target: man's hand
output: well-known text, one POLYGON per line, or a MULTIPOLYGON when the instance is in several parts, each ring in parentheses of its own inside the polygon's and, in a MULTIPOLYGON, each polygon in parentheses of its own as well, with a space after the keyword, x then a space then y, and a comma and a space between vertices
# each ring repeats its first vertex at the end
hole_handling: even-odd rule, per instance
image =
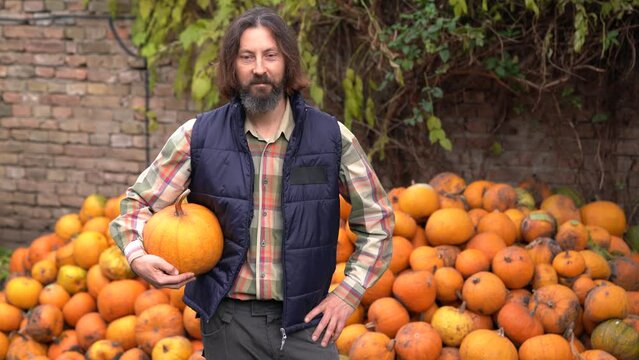
POLYGON ((155 287, 159 288, 164 287, 177 289, 196 278, 192 272, 180 274, 178 270, 172 265, 160 257, 151 254, 147 254, 133 260, 131 264, 131 269, 146 281, 155 287))
POLYGON ((325 329, 325 331, 321 344, 324 348, 328 345, 329 341, 336 341, 343 329, 346 321, 355 310, 348 304, 337 296, 331 293, 317 306, 308 313, 305 318, 305 322, 309 322, 316 316, 321 313, 324 313, 312 336, 312 341, 317 341, 325 329))

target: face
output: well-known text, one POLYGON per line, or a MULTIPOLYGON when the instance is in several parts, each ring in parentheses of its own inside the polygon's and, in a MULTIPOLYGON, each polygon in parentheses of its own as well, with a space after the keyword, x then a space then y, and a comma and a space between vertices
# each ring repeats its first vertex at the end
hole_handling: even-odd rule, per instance
POLYGON ((239 49, 235 63, 236 73, 240 86, 240 96, 247 111, 255 113, 263 113, 273 110, 282 97, 285 66, 284 56, 279 49, 269 29, 262 27, 248 28, 241 34, 239 49))

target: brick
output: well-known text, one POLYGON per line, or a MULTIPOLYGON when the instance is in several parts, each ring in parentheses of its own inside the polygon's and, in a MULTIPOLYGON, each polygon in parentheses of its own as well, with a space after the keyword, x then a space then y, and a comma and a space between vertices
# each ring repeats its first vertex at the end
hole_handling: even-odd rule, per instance
POLYGON ((3 29, 3 33, 4 37, 9 38, 42 38, 43 34, 42 28, 36 26, 26 25, 5 25, 3 29))
MULTIPOLYGON (((67 10, 72 11, 82 11, 86 10, 86 1, 84 0, 76 0, 74 1, 66 1, 67 3, 67 10)), ((98 12, 105 13, 109 12, 108 8, 104 10, 98 12)))
POLYGON ((123 71, 118 74, 118 76, 120 83, 126 84, 134 82, 142 81, 141 71, 131 70, 127 71, 123 71))
POLYGON ((87 92, 88 94, 97 95, 101 95, 108 94, 109 92, 109 88, 110 87, 105 84, 101 83, 88 83, 87 86, 87 92))
POLYGON ((82 100, 82 106, 92 107, 113 108, 118 108, 121 106, 120 102, 120 98, 116 96, 85 96, 82 100))
POLYGON ((74 188, 66 183, 62 184, 56 184, 56 188, 55 192, 59 195, 71 195, 75 193, 74 188))
POLYGON ((14 105, 13 104, 12 109, 13 116, 20 117, 26 117, 31 115, 32 114, 31 110, 31 106, 25 105, 14 105))
POLYGON ((50 78, 54 77, 55 73, 55 68, 49 67, 41 67, 37 66, 36 68, 35 66, 35 75, 39 77, 50 78))
POLYGON ((91 145, 109 145, 110 143, 110 134, 91 134, 89 137, 89 142, 87 142, 91 145))
POLYGON ((81 68, 58 68, 56 71, 56 78, 68 79, 83 80, 87 78, 87 69, 81 68))
POLYGON ((116 123, 112 121, 104 121, 92 119, 91 121, 85 121, 80 124, 80 129, 85 132, 100 133, 112 133, 117 131, 118 127, 116 123))
POLYGON ((110 157, 115 159, 119 159, 131 161, 139 161, 141 162, 146 161, 146 153, 144 149, 130 148, 121 149, 117 148, 112 148, 110 151, 110 157))
POLYGON ((76 188, 76 193, 85 197, 89 195, 97 192, 97 187, 93 185, 83 183, 79 183, 76 188))
MULTIPOLYGON (((0 88, 1 88, 5 91, 22 91, 26 89, 26 84, 23 80, 17 79, 13 79, 7 78, 9 79, 3 79, 1 83, 3 84, 0 88)), ((10 68, 9 71, 11 71, 10 68)))
POLYGON ((164 109, 164 99, 162 98, 155 97, 150 99, 149 104, 150 108, 156 110, 164 109))
POLYGON ((51 11, 60 11, 65 10, 65 5, 63 0, 45 0, 44 3, 46 10, 51 11))
POLYGON ((84 157, 99 158, 106 154, 105 147, 99 147, 80 145, 64 145, 64 154, 69 155, 80 155, 84 157))
POLYGON ((0 118, 5 117, 11 116, 12 112, 12 110, 11 105, 0 102, 0 118))
POLYGON ((71 117, 73 113, 72 108, 68 107, 57 106, 52 108, 52 116, 57 119, 63 119, 71 117))
POLYGON ((10 12, 18 12, 22 11, 23 0, 5 0, 4 5, 4 10, 10 12))
POLYGON ((37 12, 44 11, 45 9, 43 0, 26 0, 23 5, 23 10, 26 12, 37 12))
POLYGON ((12 65, 14 66, 9 66, 8 69, 7 73, 9 77, 24 78, 28 78, 33 76, 35 72, 34 68, 32 66, 24 65, 12 65))
POLYGON ((46 92, 48 89, 48 83, 44 81, 38 80, 28 80, 27 83, 27 90, 33 92, 46 92))
POLYGON ((14 104, 23 102, 23 98, 21 94, 16 92, 5 91, 2 97, 4 102, 14 104))
POLYGON ((68 135, 67 142, 71 144, 77 144, 88 145, 89 143, 89 134, 77 132, 73 132, 75 133, 69 133, 68 135))
POLYGON ((33 109, 33 115, 36 117, 47 117, 51 115, 51 107, 49 106, 34 106, 33 109))
POLYGON ((92 108, 90 112, 91 114, 91 118, 95 120, 105 121, 109 121, 113 120, 113 110, 109 109, 92 108))
POLYGON ((73 41, 74 42, 66 42, 65 45, 65 52, 69 54, 75 54, 78 52, 77 47, 78 47, 77 42, 73 41))
MULTIPOLYGON (((130 32, 129 30, 131 25, 127 24, 128 25, 116 25, 115 28, 117 34, 120 38, 124 40, 129 38, 130 32)), ((110 30, 106 35, 108 39, 113 40, 116 38, 115 37, 110 30)))
POLYGON ((34 64, 38 65, 42 65, 55 66, 64 64, 65 55, 61 54, 35 54, 34 57, 34 64))
POLYGON ((63 146, 58 144, 40 143, 34 143, 31 142, 23 144, 23 148, 25 152, 40 154, 63 154, 64 150, 63 146))
POLYGON ((639 144, 636 139, 632 140, 622 140, 617 142, 617 154, 624 155, 633 155, 637 156, 639 153, 639 144))
POLYGON ((157 119, 159 123, 162 123, 173 124, 176 122, 177 118, 177 112, 175 111, 159 111, 161 112, 157 112, 157 119))
POLYGON ((144 132, 144 124, 139 122, 133 121, 125 121, 127 122, 123 122, 121 126, 121 130, 124 134, 135 135, 143 134, 144 132))
POLYGON ((19 179, 24 178, 24 177, 26 173, 24 168, 23 167, 13 166, 6 166, 5 169, 5 173, 6 171, 5 177, 11 179, 19 179))
POLYGON ((64 37, 64 28, 60 27, 47 27, 46 29, 45 27, 43 33, 45 38, 59 39, 63 39, 64 37))
POLYGON ((101 173, 96 171, 88 171, 85 178, 87 183, 89 184, 100 185, 105 184, 104 178, 103 177, 101 173))
POLYGON ((122 173, 139 173, 143 167, 142 165, 130 161, 124 160, 114 159, 110 157, 102 160, 98 163, 97 168, 102 170, 115 172, 122 173))
POLYGON ((64 82, 59 82, 61 81, 56 82, 50 81, 48 84, 49 90, 49 94, 66 94, 67 92, 67 84, 64 82))
POLYGON ((58 130, 59 128, 59 121, 52 119, 50 119, 46 118, 48 119, 43 119, 40 126, 40 129, 47 130, 58 130))
MULTIPOLYGON (((53 165, 53 157, 48 154, 24 154, 21 159, 21 164, 28 167, 41 167, 45 168, 53 165)), ((38 191, 42 191, 39 188, 38 191)))
POLYGON ((97 27, 89 27, 85 28, 85 38, 91 40, 98 40, 105 39, 106 37, 107 29, 104 27, 99 27, 95 26, 97 27))
POLYGON ((80 105, 80 97, 78 96, 72 95, 54 94, 50 97, 52 105, 58 105, 69 106, 80 105))
MULTIPOLYGON (((70 84, 66 84, 66 93, 70 95, 85 95, 86 93, 86 85, 83 83, 68 83, 70 84)), ((82 100, 79 102, 82 103, 82 100)))
POLYGON ((485 99, 484 98, 484 92, 476 91, 464 91, 463 94, 463 99, 464 103, 473 103, 477 104, 484 103, 485 99))
POLYGON ((86 56, 78 55, 68 55, 65 57, 65 61, 69 66, 76 67, 83 66, 87 64, 87 60, 86 56))
POLYGON ((85 29, 81 27, 65 27, 64 32, 64 38, 74 40, 79 40, 84 39, 85 33, 85 29))
POLYGON ((11 40, 3 39, 3 40, 0 44, 0 51, 6 52, 9 51, 24 51, 25 46, 25 42, 21 40, 11 40))
POLYGON ((111 137, 110 145, 113 147, 118 148, 129 148, 133 145, 132 141, 132 137, 130 135, 120 134, 112 134, 111 137))
MULTIPOLYGON (((23 205, 35 205, 36 203, 36 195, 34 194, 14 194, 14 199, 18 204, 23 205)), ((16 206, 17 212, 22 212, 21 209, 25 207, 23 206, 18 206, 17 208, 16 206)))
POLYGON ((79 131, 80 129, 80 123, 83 121, 79 119, 71 119, 67 118, 62 120, 64 120, 65 121, 61 121, 59 125, 60 125, 60 130, 67 131, 79 131))
POLYGON ((96 69, 89 69, 88 73, 88 77, 87 77, 89 81, 97 82, 110 83, 115 83, 118 79, 118 75, 111 71, 96 69))
POLYGON ((18 163, 18 155, 16 154, 2 153, 0 153, 0 164, 5 165, 9 164, 10 165, 17 165, 18 163))
MULTIPOLYGON (((79 208, 81 207, 84 200, 84 196, 74 195, 67 195, 63 196, 59 196, 58 199, 60 203, 61 206, 68 206, 74 208, 79 208)), ((87 194, 88 195, 92 193, 87 194)))
POLYGON ((103 41, 92 41, 90 42, 81 42, 77 43, 77 53, 82 54, 109 54, 112 48, 111 44, 103 41))
POLYGON ((69 142, 69 138, 70 134, 68 132, 60 131, 49 131, 48 134, 49 141, 59 144, 65 144, 69 142))
POLYGON ((7 66, 0 66, 0 77, 4 78, 5 77, 7 76, 8 70, 7 66))
POLYGON ((61 53, 65 52, 65 47, 63 42, 54 40, 34 40, 26 43, 25 48, 27 52, 42 53, 61 53))
POLYGON ((59 206, 61 205, 57 194, 47 193, 41 193, 37 194, 37 205, 40 206, 59 206))
POLYGON ((122 122, 133 120, 134 116, 134 111, 129 109, 117 109, 119 110, 114 110, 113 115, 115 120, 120 121, 124 121, 122 122))

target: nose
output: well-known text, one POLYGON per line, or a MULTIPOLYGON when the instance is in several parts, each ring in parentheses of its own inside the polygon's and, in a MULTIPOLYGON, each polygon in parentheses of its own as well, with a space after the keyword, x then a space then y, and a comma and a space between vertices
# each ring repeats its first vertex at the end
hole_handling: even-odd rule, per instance
POLYGON ((256 59, 255 66, 253 71, 254 75, 263 75, 265 72, 265 68, 263 62, 263 60, 261 56, 257 56, 256 59))

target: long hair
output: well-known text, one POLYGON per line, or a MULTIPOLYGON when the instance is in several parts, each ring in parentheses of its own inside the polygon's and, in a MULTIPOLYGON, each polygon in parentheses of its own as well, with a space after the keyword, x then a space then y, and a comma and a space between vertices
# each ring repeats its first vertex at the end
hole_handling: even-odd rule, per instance
POLYGON ((236 75, 235 63, 239 48, 241 35, 247 28, 264 27, 269 29, 285 59, 284 86, 287 94, 291 95, 294 91, 300 91, 308 86, 308 80, 302 69, 301 60, 299 50, 294 32, 288 27, 280 16, 274 10, 263 7, 255 7, 245 12, 234 20, 223 37, 218 60, 217 73, 217 80, 220 92, 227 98, 231 99, 239 95, 240 85, 236 75))

